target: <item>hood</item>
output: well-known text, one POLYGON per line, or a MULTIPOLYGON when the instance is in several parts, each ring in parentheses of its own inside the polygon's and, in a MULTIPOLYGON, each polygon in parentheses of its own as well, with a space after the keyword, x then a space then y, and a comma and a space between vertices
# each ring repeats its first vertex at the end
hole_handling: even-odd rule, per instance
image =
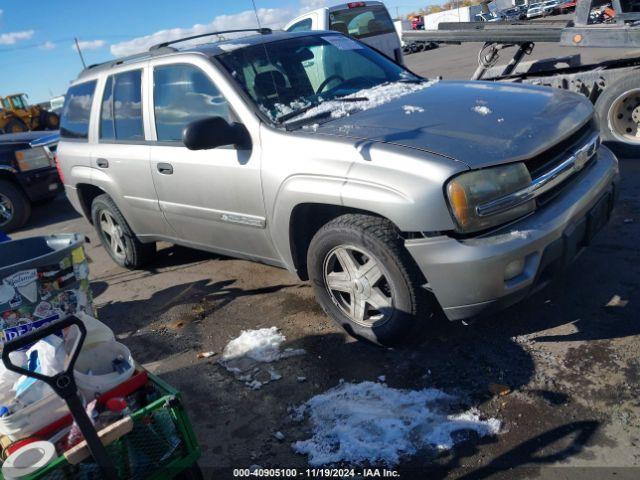
POLYGON ((476 168, 527 159, 541 153, 580 128, 592 117, 593 109, 589 101, 581 95, 555 89, 510 83, 441 81, 421 90, 402 96, 375 108, 353 112, 348 116, 335 119, 317 126, 316 133, 392 144, 427 151, 464 163, 471 168, 476 168))

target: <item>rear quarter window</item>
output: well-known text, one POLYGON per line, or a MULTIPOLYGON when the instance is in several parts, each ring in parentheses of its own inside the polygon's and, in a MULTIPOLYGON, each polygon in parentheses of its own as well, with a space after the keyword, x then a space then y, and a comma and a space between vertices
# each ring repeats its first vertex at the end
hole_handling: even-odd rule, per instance
POLYGON ((344 34, 348 33, 351 36, 358 39, 389 33, 395 33, 395 29, 393 23, 387 10, 383 5, 372 5, 369 6, 350 8, 334 11, 330 13, 330 29, 344 34))
POLYGON ((60 137, 70 139, 88 139, 89 123, 92 102, 96 86, 96 81, 90 81, 70 87, 66 95, 60 123, 60 137))

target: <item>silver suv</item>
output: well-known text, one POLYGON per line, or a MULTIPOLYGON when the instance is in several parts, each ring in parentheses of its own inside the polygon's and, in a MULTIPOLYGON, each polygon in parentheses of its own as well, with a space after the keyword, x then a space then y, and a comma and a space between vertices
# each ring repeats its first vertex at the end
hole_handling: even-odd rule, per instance
POLYGON ((543 285, 584 247, 608 219, 616 192, 618 161, 608 149, 600 145, 591 104, 582 95, 539 87, 479 82, 431 82, 419 77, 356 40, 334 32, 283 33, 260 30, 257 35, 178 49, 163 43, 147 53, 87 68, 68 90, 62 118, 58 157, 69 201, 93 223, 106 250, 119 265, 136 269, 152 259, 158 240, 283 267, 312 282, 319 302, 328 315, 354 336, 387 345, 404 342, 417 328, 427 327, 430 315, 440 308, 451 321, 483 315, 511 305, 543 285))

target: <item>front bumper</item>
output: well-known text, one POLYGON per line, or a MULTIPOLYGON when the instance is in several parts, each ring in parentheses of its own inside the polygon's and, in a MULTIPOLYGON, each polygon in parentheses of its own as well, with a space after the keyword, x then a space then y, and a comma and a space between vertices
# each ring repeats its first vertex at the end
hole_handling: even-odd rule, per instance
POLYGON ((450 320, 460 320, 493 312, 512 305, 548 283, 555 274, 565 268, 582 248, 588 244, 593 236, 607 221, 614 202, 619 174, 617 158, 605 147, 601 147, 594 162, 579 177, 572 180, 556 198, 533 214, 503 229, 484 236, 461 240, 446 236, 406 240, 405 245, 426 278, 432 291, 450 320), (505 271, 510 262, 524 260, 523 273, 505 281, 505 271))

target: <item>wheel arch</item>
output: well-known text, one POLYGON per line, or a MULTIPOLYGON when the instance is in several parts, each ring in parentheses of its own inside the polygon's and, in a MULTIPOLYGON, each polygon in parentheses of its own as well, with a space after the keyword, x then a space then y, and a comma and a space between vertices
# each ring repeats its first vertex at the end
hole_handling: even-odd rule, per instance
POLYGON ((90 184, 84 183, 80 183, 76 185, 76 186, 81 207, 84 214, 88 221, 93 225, 93 221, 91 213, 92 204, 95 198, 101 194, 109 194, 97 186, 90 184))

